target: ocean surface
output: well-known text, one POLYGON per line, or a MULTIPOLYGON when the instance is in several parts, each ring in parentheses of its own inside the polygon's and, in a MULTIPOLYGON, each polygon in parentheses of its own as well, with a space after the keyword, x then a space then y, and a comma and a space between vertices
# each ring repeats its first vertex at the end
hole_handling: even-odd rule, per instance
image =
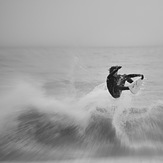
POLYGON ((1 48, 0 51, 0 161, 11 161, 15 162, 20 161, 24 162, 33 161, 56 162, 87 162, 91 163, 102 162, 163 162, 163 63, 163 47, 143 47, 141 48, 1 48), (120 65, 123 67, 119 71, 120 74, 129 74, 133 73, 144 74, 145 78, 142 86, 140 90, 137 94, 133 94, 129 91, 123 91, 121 98, 117 99, 113 99, 107 91, 105 82, 108 74, 108 69, 114 65, 120 65))

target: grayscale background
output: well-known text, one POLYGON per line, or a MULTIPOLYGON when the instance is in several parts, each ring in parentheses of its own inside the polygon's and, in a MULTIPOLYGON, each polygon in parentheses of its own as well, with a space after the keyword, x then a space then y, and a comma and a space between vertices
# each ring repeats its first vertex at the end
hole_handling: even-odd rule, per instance
POLYGON ((112 162, 163 162, 163 91, 163 19, 163 0, 0 0, 0 161, 25 162, 35 161, 44 162, 60 162, 93 163, 112 162), (112 65, 121 65, 122 69, 118 73, 123 74, 135 73, 144 74, 145 78, 142 86, 139 92, 135 95, 128 91, 124 91, 120 99, 113 99, 106 88, 106 78, 109 73, 108 70, 112 65))

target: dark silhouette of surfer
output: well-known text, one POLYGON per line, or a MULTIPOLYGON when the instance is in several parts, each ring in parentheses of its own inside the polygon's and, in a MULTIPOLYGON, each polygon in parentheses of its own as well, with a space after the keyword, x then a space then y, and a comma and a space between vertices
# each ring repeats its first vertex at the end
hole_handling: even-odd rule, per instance
POLYGON ((124 86, 126 81, 130 83, 134 82, 133 81, 131 78, 137 77, 141 76, 141 80, 142 79, 145 77, 141 74, 131 74, 125 75, 127 74, 122 75, 118 74, 118 70, 122 68, 122 66, 112 66, 109 70, 109 75, 107 77, 107 81, 106 79, 107 85, 108 91, 109 91, 112 96, 112 97, 117 98, 119 98, 120 97, 123 90, 129 90, 129 87, 125 86, 124 86))

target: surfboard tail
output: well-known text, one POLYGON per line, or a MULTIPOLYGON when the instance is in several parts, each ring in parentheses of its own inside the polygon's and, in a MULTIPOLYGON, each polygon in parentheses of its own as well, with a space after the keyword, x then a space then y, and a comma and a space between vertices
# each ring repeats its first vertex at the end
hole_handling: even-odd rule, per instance
POLYGON ((142 80, 143 81, 141 78, 137 80, 130 85, 129 88, 131 92, 131 93, 135 94, 139 91, 142 84, 142 80))

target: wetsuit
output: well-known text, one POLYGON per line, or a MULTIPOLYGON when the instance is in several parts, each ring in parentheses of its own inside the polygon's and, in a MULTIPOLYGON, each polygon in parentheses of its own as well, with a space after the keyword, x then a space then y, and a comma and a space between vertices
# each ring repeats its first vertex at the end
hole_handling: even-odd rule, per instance
POLYGON ((124 75, 126 74, 122 75, 117 75, 115 78, 114 73, 117 71, 114 71, 108 75, 107 78, 107 86, 108 90, 113 97, 115 98, 119 98, 123 90, 129 90, 129 87, 124 86, 126 81, 129 81, 127 82, 131 83, 134 81, 130 78, 141 76, 140 74, 134 74, 124 75))

